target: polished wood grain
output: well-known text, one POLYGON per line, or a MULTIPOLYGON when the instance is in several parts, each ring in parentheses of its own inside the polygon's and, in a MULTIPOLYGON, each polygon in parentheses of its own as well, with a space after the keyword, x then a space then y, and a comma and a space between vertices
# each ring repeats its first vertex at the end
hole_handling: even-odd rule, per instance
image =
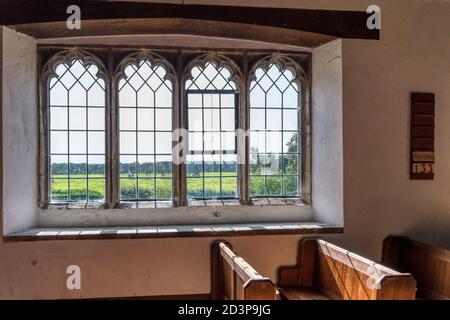
POLYGON ((276 300, 278 297, 277 289, 269 278, 265 277, 260 274, 246 261, 241 257, 237 256, 230 244, 224 241, 217 241, 213 243, 211 250, 211 295, 212 299, 233 300, 276 300))
POLYGON ((280 287, 279 290, 282 297, 287 300, 330 300, 330 298, 314 289, 309 288, 289 287, 280 287))
POLYGON ((411 92, 411 99, 410 132, 410 179, 415 180, 433 180, 434 176, 433 167, 434 161, 435 121, 435 94, 431 93, 411 92), (433 153, 433 160, 419 161, 414 160, 414 154, 423 151, 433 153), (418 172, 418 167, 426 166, 428 168, 426 172, 418 172))
MULTIPOLYGON (((0 141, 3 141, 3 84, 3 27, 0 27, 0 64, 1 68, 0 73, 0 89, 1 87, 0 94, 0 141)), ((0 181, 0 207, 3 213, 3 178, 0 181)), ((0 177, 3 177, 3 147, 0 150, 0 177)), ((3 224, 4 217, 0 221, 0 233, 3 238, 4 235, 3 228, 4 222, 3 224)))
POLYGON ((280 293, 287 299, 304 299, 311 296, 311 292, 316 293, 318 298, 322 295, 330 299, 355 300, 410 300, 415 299, 416 283, 411 274, 401 273, 320 239, 306 238, 299 243, 297 266, 280 267, 279 272, 279 281, 280 293))
POLYGON ((217 21, 194 21, 183 19, 109 19, 107 20, 99 20, 83 21, 83 27, 79 30, 68 30, 65 22, 48 22, 16 25, 12 26, 17 31, 39 39, 44 39, 47 41, 54 39, 62 43, 68 43, 64 39, 74 40, 74 44, 81 39, 88 37, 104 37, 130 35, 189 35, 207 37, 213 37, 223 39, 233 39, 246 40, 308 48, 314 48, 335 39, 333 36, 296 30, 278 28, 266 26, 250 25, 217 21))
POLYGON ((69 16, 66 12, 68 5, 78 5, 82 13, 82 29, 86 28, 84 22, 96 20, 153 19, 159 20, 170 19, 197 21, 214 21, 243 24, 243 29, 254 26, 264 26, 283 29, 319 33, 344 38, 373 39, 380 39, 380 31, 376 29, 372 30, 367 28, 366 23, 370 15, 364 11, 326 10, 296 9, 290 8, 206 5, 159 3, 151 3, 119 1, 63 0, 54 1, 50 0, 0 0, 0 24, 7 25, 19 25, 58 22, 65 22, 69 16))
POLYGON ((427 299, 446 300, 450 299, 450 250, 413 240, 407 237, 391 236, 384 239, 382 259, 383 263, 392 267, 397 268, 402 271, 411 273, 417 281, 418 295, 420 298, 427 299))

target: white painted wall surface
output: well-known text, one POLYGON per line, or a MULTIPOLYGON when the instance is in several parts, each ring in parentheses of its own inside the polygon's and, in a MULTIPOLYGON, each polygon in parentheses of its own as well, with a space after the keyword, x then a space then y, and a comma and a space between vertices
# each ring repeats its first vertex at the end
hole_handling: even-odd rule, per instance
MULTIPOLYGON (((343 93, 344 197, 345 233, 327 238, 369 258, 379 259, 381 252, 381 241, 386 235, 403 233, 430 242, 450 247, 450 76, 450 5, 449 1, 387 0, 375 2, 382 8, 382 41, 343 40, 343 93), (409 91, 430 91, 436 93, 436 175, 434 181, 412 181, 408 179, 409 91)), ((0 298, 56 298, 205 293, 209 291, 209 248, 213 238, 196 239, 71 241, 64 242, 0 243, 0 298), (65 289, 65 268, 71 264, 79 264, 82 270, 82 290, 76 292, 65 289)), ((277 266, 294 263, 298 236, 269 236, 265 237, 245 237, 229 239, 232 244, 259 272, 275 278, 277 266)), ((258 1, 239 1, 245 4, 331 9, 365 10, 374 1, 358 0, 308 0, 258 1)), ((213 2, 232 5, 238 2, 233 0, 213 2)))
POLYGON ((343 150, 342 121, 343 111, 342 88, 342 40, 335 40, 313 50, 312 67, 312 165, 312 202, 314 209, 313 220, 344 226, 343 215, 343 202, 344 198, 343 189, 343 150))
POLYGON ((15 32, 9 28, 0 27, 4 30, 3 35, 3 106, 2 110, 3 144, 3 226, 5 234, 32 227, 36 222, 37 204, 37 167, 38 149, 37 145, 38 123, 36 43, 34 39, 15 32))

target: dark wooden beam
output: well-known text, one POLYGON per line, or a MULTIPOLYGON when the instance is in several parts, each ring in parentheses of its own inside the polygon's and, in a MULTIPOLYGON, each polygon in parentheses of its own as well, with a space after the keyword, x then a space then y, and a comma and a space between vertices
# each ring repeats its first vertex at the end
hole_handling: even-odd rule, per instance
MULTIPOLYGON (((0 130, 0 141, 3 141, 3 116, 2 118, 3 112, 3 32, 0 32, 0 67, 1 65, 0 74, 0 130)), ((1 149, 0 147, 0 177, 2 177, 0 180, 0 207, 2 214, 3 212, 3 144, 1 149)), ((2 237, 4 230, 4 223, 3 223, 5 215, 0 218, 0 245, 2 241, 2 237)))
POLYGON ((69 5, 80 5, 82 20, 129 19, 143 18, 158 19, 162 18, 228 22, 289 29, 324 34, 342 38, 379 39, 379 30, 369 30, 366 26, 366 21, 369 16, 366 12, 352 11, 320 10, 276 8, 225 6, 207 5, 194 5, 159 3, 140 3, 121 1, 115 1, 61 0, 57 1, 51 0, 0 0, 0 25, 17 25, 65 21, 68 17, 66 10, 69 5))
MULTIPOLYGON (((211 38, 255 41, 281 45, 286 45, 307 48, 314 48, 335 39, 333 36, 296 30, 246 24, 225 22, 182 19, 139 19, 121 19, 89 20, 83 21, 81 30, 68 30, 65 22, 31 23, 11 26, 17 31, 39 39, 58 39, 58 43, 68 42, 78 44, 83 42, 82 38, 96 37, 133 35, 140 36, 158 35, 199 36, 211 38), (63 40, 66 38, 71 40, 63 40)), ((124 45, 123 40, 119 44, 124 45)))

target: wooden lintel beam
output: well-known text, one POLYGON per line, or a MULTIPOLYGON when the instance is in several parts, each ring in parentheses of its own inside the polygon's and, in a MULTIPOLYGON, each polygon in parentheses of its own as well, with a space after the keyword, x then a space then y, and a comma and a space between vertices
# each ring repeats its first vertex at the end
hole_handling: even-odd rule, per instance
POLYGON ((69 5, 78 5, 81 9, 81 20, 130 19, 158 19, 162 18, 228 22, 289 29, 323 34, 342 38, 379 39, 379 30, 369 30, 365 24, 369 16, 366 12, 354 11, 321 10, 276 8, 204 5, 196 5, 161 3, 151 3, 116 1, 80 0, 61 0, 57 1, 51 0, 0 0, 0 25, 18 25, 66 21, 68 17, 66 10, 69 5))

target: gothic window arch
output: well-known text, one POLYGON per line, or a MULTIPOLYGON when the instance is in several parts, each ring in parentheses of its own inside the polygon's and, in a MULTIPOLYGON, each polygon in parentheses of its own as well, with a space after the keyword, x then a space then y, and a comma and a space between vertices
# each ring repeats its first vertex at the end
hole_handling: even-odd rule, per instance
POLYGON ((298 198, 310 193, 307 183, 309 173, 304 172, 309 160, 308 143, 307 137, 309 129, 307 103, 307 76, 301 67, 291 58, 281 55, 271 55, 260 60, 254 65, 250 73, 249 94, 250 139, 249 146, 249 191, 252 198, 265 197, 298 198))
POLYGON ((279 53, 269 55, 265 52, 209 51, 199 50, 195 53, 183 49, 115 48, 63 49, 58 52, 52 47, 48 51, 41 49, 40 106, 40 157, 39 163, 40 193, 39 204, 42 209, 54 204, 58 206, 125 208, 155 208, 191 205, 207 205, 211 201, 217 205, 273 203, 285 204, 311 201, 310 156, 309 81, 306 70, 309 63, 307 56, 279 53), (272 203, 272 198, 281 198, 272 203))
POLYGON ((83 50, 69 50, 56 55, 47 63, 42 76, 46 98, 44 103, 46 107, 41 114, 46 125, 45 139, 41 146, 47 151, 44 164, 41 168, 41 198, 41 202, 66 203, 74 202, 87 204, 92 203, 103 203, 107 197, 106 192, 106 113, 107 79, 104 64, 94 56, 83 50))
POLYGON ((146 52, 130 55, 121 62, 116 75, 118 116, 119 146, 119 201, 125 203, 130 202, 139 207, 147 206, 156 207, 158 202, 171 202, 173 198, 172 141, 175 82, 175 74, 169 63, 159 55, 146 52))
POLYGON ((194 59, 188 66, 185 73, 185 97, 187 113, 188 147, 186 159, 186 194, 188 200, 221 199, 239 199, 239 189, 238 142, 236 135, 236 131, 239 127, 240 92, 242 92, 242 75, 237 65, 230 59, 221 55, 207 54, 194 59))

